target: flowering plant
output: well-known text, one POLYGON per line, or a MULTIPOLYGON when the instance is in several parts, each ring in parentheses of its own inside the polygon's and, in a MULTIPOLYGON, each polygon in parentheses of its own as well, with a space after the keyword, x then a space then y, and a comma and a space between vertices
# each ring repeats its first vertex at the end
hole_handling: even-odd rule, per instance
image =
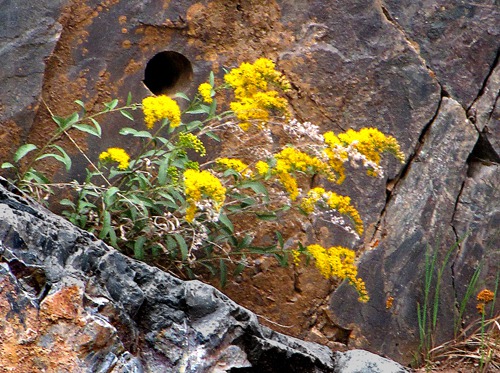
POLYGON ((183 93, 176 94, 173 98, 161 95, 144 98, 141 103, 132 103, 130 94, 124 106, 118 108, 118 99, 105 104, 105 110, 88 116, 83 103, 77 100, 83 111, 64 118, 52 116, 58 128, 50 142, 40 150, 33 144, 22 145, 14 155, 14 163, 4 163, 1 167, 13 169, 17 172, 16 184, 38 196, 53 192, 54 184, 34 166, 44 158, 52 158, 64 164, 68 171, 71 166, 71 159, 63 147, 55 143, 62 136, 66 136, 78 147, 72 136, 72 131, 82 131, 97 137, 101 137, 101 127, 96 118, 106 113, 116 111, 132 121, 136 121, 131 111, 142 109, 145 129, 126 127, 119 131, 120 135, 134 137, 139 146, 136 152, 116 147, 106 149, 94 162, 85 153, 89 164, 85 181, 63 184, 74 190, 75 198, 60 201, 67 209, 64 213, 73 223, 96 234, 100 238, 123 251, 141 260, 148 259, 167 270, 194 276, 194 270, 201 266, 220 274, 221 282, 225 282, 229 267, 239 274, 247 265, 249 257, 256 253, 273 255, 284 265, 291 257, 296 265, 304 257, 313 258, 318 269, 326 277, 346 279, 356 288, 362 301, 368 300, 364 282, 357 275, 354 250, 343 247, 324 248, 316 244, 306 245, 300 242, 286 243, 281 232, 277 231, 269 244, 244 223, 257 219, 265 224, 290 215, 292 210, 313 219, 334 211, 339 215, 334 220, 355 236, 363 234, 363 221, 349 198, 321 187, 307 188, 312 178, 318 175, 328 182, 340 184, 345 180, 345 165, 364 166, 370 176, 382 176, 381 154, 387 151, 403 161, 403 156, 395 139, 371 128, 337 134, 332 132, 320 133, 318 126, 293 120, 283 93, 290 89, 290 84, 269 59, 261 58, 252 64, 244 63, 225 74, 224 83, 217 86, 212 72, 207 82, 200 85, 197 94, 192 100, 183 93), (217 102, 222 90, 228 90, 235 97, 229 104, 230 110, 219 112, 217 102), (210 140, 222 144, 216 159, 208 159, 205 143, 210 140), (21 161, 36 149, 35 155, 28 164, 21 161), (187 108, 182 112, 177 100, 185 100, 187 108), (288 145, 277 147, 275 137, 288 145), (242 144, 237 149, 228 145, 238 141, 242 144), (187 117, 196 119, 184 122, 187 117))

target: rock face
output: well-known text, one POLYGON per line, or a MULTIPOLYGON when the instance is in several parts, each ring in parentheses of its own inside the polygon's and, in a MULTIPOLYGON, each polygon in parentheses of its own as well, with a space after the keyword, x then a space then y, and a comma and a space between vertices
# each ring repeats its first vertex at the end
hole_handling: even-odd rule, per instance
POLYGON ((0 350, 0 367, 5 371, 126 372, 353 372, 352 354, 361 354, 354 367, 365 366, 380 366, 383 372, 405 372, 404 368, 398 364, 366 352, 333 353, 328 348, 276 333, 258 323, 256 315, 241 307, 212 287, 197 281, 183 282, 159 270, 128 258, 65 221, 0 186, 0 334, 2 342, 0 350))
MULTIPOLYGON (((137 100, 149 94, 142 82, 147 62, 162 50, 183 54, 192 64, 193 80, 172 88, 193 92, 213 68, 219 80, 226 68, 264 56, 274 59, 294 85, 290 98, 295 117, 320 125, 325 131, 374 126, 398 139, 406 156, 406 164, 386 163, 388 171, 384 179, 373 180, 358 173, 338 191, 352 196, 365 222, 365 236, 359 243, 342 236, 336 227, 313 222, 315 236, 325 245, 336 245, 340 240, 357 248, 362 255, 359 268, 373 299, 366 305, 359 304, 349 288, 342 286, 331 295, 330 284, 309 272, 285 272, 274 267, 249 276, 251 287, 232 283, 226 290, 234 299, 279 323, 291 326, 289 333, 325 343, 346 339, 351 332, 350 343, 409 363, 419 343, 415 304, 422 303, 424 258, 427 247, 437 248, 440 262, 455 242, 460 241, 443 273, 440 322, 435 341, 442 341, 452 336, 456 317, 453 304, 461 302, 473 273, 480 266, 479 287, 493 287, 498 270, 499 224, 500 98, 500 12, 497 2, 359 0, 344 2, 280 0, 216 1, 170 1, 62 0, 19 6, 16 1, 3 1, 0 19, 5 27, 0 32, 0 51, 6 68, 0 71, 3 87, 0 93, 0 157, 6 161, 16 146, 27 141, 43 143, 53 127, 47 107, 63 116, 75 110, 73 101, 80 98, 90 112, 99 110, 102 102, 114 97, 125 98, 129 90, 137 100), (393 308, 385 308, 388 297, 394 297, 393 308), (284 289, 289 279, 295 284, 284 289)), ((92 157, 108 146, 117 146, 116 132, 123 124, 121 116, 111 117, 103 128, 103 141, 91 143, 78 139, 92 157)), ((76 159, 72 177, 80 177, 85 161, 76 159)), ((472 300, 463 316, 465 322, 476 317, 472 300)), ((126 305, 134 313, 134 301, 126 305)), ((130 297, 141 297, 131 289, 130 297)))

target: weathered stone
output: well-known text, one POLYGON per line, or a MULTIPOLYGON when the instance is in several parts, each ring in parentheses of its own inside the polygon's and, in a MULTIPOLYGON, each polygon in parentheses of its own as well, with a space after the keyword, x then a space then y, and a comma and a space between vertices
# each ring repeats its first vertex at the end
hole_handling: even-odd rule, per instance
POLYGON ((337 366, 334 372, 351 373, 402 373, 409 371, 398 365, 395 365, 393 361, 378 356, 366 351, 358 350, 352 350, 354 351, 349 351, 341 355, 337 361, 337 366))
MULTIPOLYGON (((424 247, 442 242, 443 249, 473 228, 453 259, 457 301, 478 261, 490 258, 490 265, 483 264, 481 283, 489 286, 498 269, 488 240, 494 243, 498 207, 494 201, 500 138, 499 71, 498 58, 500 18, 498 6, 486 2, 384 1, 359 0, 348 2, 278 0, 153 2, 141 0, 119 1, 43 1, 28 5, 4 0, 1 6, 0 54, 2 58, 0 104, 0 159, 6 162, 14 147, 27 141, 42 145, 54 128, 47 107, 61 116, 75 111, 74 99, 83 99, 89 112, 101 110, 102 102, 114 97, 124 99, 130 90, 137 101, 150 93, 142 83, 146 64, 156 53, 168 50, 184 54, 193 64, 193 81, 175 87, 192 93, 213 68, 220 82, 224 68, 265 56, 275 60, 294 85, 290 98, 296 118, 317 123, 326 131, 374 126, 398 138, 407 157, 406 166, 389 160, 385 179, 371 179, 356 171, 353 179, 336 191, 352 196, 366 224, 363 250, 381 244, 361 260, 361 274, 367 280, 372 300, 366 307, 338 295, 349 291, 349 299, 357 298, 350 288, 341 288, 331 301, 344 303, 338 314, 327 315, 323 309, 334 283, 324 280, 312 269, 282 269, 263 260, 264 266, 225 289, 233 298, 285 327, 280 329, 299 336, 347 341, 349 332, 333 326, 332 319, 344 326, 363 320, 355 329, 354 343, 407 361, 419 337, 407 331, 397 336, 396 325, 416 325, 415 301, 420 298, 424 247), (469 110, 467 114, 480 134, 464 129, 464 141, 444 150, 441 141, 428 142, 436 135, 436 124, 445 122, 443 110, 459 111, 447 98, 438 113, 441 95, 448 95, 469 110), (395 342, 374 343, 375 334, 384 335, 388 327, 395 342), (395 292, 394 309, 385 310, 385 299, 395 292), (432 167, 423 167, 422 156, 432 167), (377 228, 388 233, 378 237, 377 228), (465 168, 470 179, 464 179, 465 168), (454 164, 454 169, 441 166, 454 164)), ((23 235, 7 226, 4 239, 22 250, 8 263, 23 290, 41 301, 47 294, 50 282, 63 281, 62 263, 78 267, 88 276, 100 275, 100 282, 89 281, 82 303, 100 310, 116 324, 126 350, 136 348, 137 333, 129 331, 135 319, 156 331, 172 328, 178 331, 177 345, 182 346, 184 311, 176 306, 184 288, 171 279, 154 279, 158 286, 151 286, 155 272, 131 269, 129 262, 99 244, 83 249, 78 241, 82 236, 69 229, 58 232, 55 240, 38 237, 36 222, 23 235), (49 255, 54 268, 49 276, 37 265, 37 255, 49 255), (27 249, 34 245, 40 248, 40 254, 27 249), (169 308, 168 318, 160 311, 169 308)), ((84 138, 77 139, 92 158, 107 146, 128 145, 116 136, 125 119, 119 115, 106 118, 102 142, 89 142, 84 138)), ((316 223, 310 235, 326 246, 340 243, 350 246, 362 245, 333 225, 316 223)), ((43 218, 43 214, 12 196, 4 213, 11 214, 13 210, 43 218)), ((190 308, 197 318, 212 309, 216 296, 207 292, 204 304, 192 299, 190 308)), ((171 359, 182 359, 185 350, 156 346, 144 355, 156 362, 156 348, 171 351, 171 359)), ((71 178, 81 178, 86 161, 75 156, 71 178)), ((245 366, 247 359, 235 349, 224 353, 245 366)), ((447 126, 448 136, 457 139, 456 127, 447 126)), ((451 335, 446 327, 439 341, 451 335)), ((451 268, 445 275, 449 290, 451 268)), ((150 342, 157 338, 155 332, 147 335, 150 342)), ((200 325, 201 336, 210 328, 200 325)))
MULTIPOLYGON (((363 255, 359 265, 361 276, 365 281, 372 300, 366 305, 357 304, 350 288, 342 285, 331 297, 331 307, 339 324, 354 331, 353 345, 376 350, 407 363, 411 362, 419 345, 417 315, 417 303, 423 304, 424 272, 425 255, 428 250, 438 250, 437 265, 440 269, 448 250, 453 247, 457 239, 451 223, 454 217, 457 200, 466 176, 467 166, 466 161, 478 137, 477 131, 467 119, 463 108, 455 100, 443 98, 438 114, 424 138, 422 147, 411 164, 408 171, 394 189, 384 215, 379 245, 363 255), (387 309, 385 300, 389 297, 394 297, 393 308, 387 309)), ((453 337, 453 321, 455 296, 449 262, 445 269, 441 285, 439 316, 435 342, 439 344, 453 337)))
POLYGON ((14 0, 5 0, 1 2, 0 23, 2 27, 0 31, 0 57, 2 61, 2 67, 0 71, 0 80, 2 84, 2 91, 0 95, 0 158, 4 159, 11 154, 14 145, 18 145, 25 137, 30 129, 39 104, 43 80, 45 76, 45 61, 53 51, 61 33, 62 27, 57 21, 61 7, 67 0, 63 0, 28 2, 21 2, 14 0))
MULTIPOLYGON (((0 185, 0 336, 2 343, 0 350, 0 366, 6 371, 13 369, 17 371, 116 372, 226 372, 234 371, 257 372, 333 372, 351 372, 349 363, 335 369, 335 361, 344 357, 343 353, 333 353, 327 347, 303 341, 277 333, 259 324, 256 315, 238 305, 214 288, 197 281, 183 282, 159 270, 126 257, 41 207, 34 206, 0 185)), ((392 367, 401 367, 393 362, 392 367)))
POLYGON ((390 20, 400 27, 410 42, 414 43, 419 50, 422 57, 447 92, 465 107, 469 108, 481 91, 498 57, 500 32, 500 9, 496 3, 480 2, 445 1, 439 2, 428 0, 413 1, 409 0, 384 0, 386 14, 390 20))

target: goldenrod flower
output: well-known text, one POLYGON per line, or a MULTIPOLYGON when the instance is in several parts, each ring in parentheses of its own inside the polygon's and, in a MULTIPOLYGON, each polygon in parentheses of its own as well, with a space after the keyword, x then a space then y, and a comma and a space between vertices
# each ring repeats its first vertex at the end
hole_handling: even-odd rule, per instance
POLYGON ((390 296, 386 299, 386 309, 391 309, 393 305, 394 297, 390 296))
POLYGON ((225 169, 231 169, 236 171, 240 173, 241 175, 246 176, 251 176, 253 172, 249 169, 247 164, 236 158, 219 158, 216 160, 216 164, 224 168, 225 169))
POLYGON ((363 223, 358 211, 352 206, 350 197, 339 195, 331 191, 325 191, 325 188, 317 187, 312 189, 308 192, 307 196, 302 199, 300 206, 305 213, 310 214, 314 211, 318 203, 321 202, 324 206, 337 211, 341 214, 349 217, 354 224, 356 232, 359 234, 363 234, 363 223))
POLYGON ((485 307, 486 303, 490 302, 494 299, 495 295, 494 292, 493 292, 488 289, 483 289, 482 291, 478 293, 477 298, 478 303, 476 307, 478 311, 481 315, 485 313, 485 307))
POLYGON ((370 299, 366 290, 365 284, 362 279, 357 278, 357 268, 354 263, 355 259, 355 251, 339 246, 327 248, 327 249, 318 244, 308 245, 306 249, 314 257, 316 267, 325 278, 329 278, 334 277, 348 280, 356 289, 359 295, 359 300, 365 302, 370 299))
POLYGON ((203 83, 198 87, 198 91, 202 98, 204 102, 210 104, 213 102, 212 93, 212 86, 208 83, 203 83))
POLYGON ((177 145, 181 148, 189 149, 193 149, 194 150, 202 156, 206 156, 206 149, 202 141, 195 135, 191 133, 180 132, 179 136, 179 140, 177 145))
POLYGON ((269 119, 270 111, 275 110, 283 113, 288 116, 288 107, 287 102, 284 98, 280 97, 276 90, 269 89, 269 84, 277 87, 284 91, 290 89, 290 83, 285 79, 281 73, 275 70, 275 65, 270 59, 260 58, 253 64, 247 63, 243 63, 237 68, 233 69, 225 75, 225 81, 234 89, 235 101, 230 103, 230 108, 241 122, 240 126, 243 130, 247 130, 250 126, 250 121, 257 121, 259 127, 269 119))
POLYGON ((188 207, 186 211, 186 221, 191 222, 194 220, 194 216, 197 209, 196 204, 204 198, 210 198, 214 203, 214 210, 218 213, 222 207, 226 197, 225 195, 226 189, 222 184, 219 179, 206 170, 200 171, 192 169, 189 169, 184 172, 184 183, 186 199, 188 203, 188 207))
POLYGON ((158 120, 169 119, 171 127, 176 127, 180 125, 181 121, 181 112, 177 102, 165 95, 160 95, 158 96, 152 96, 144 98, 142 102, 142 108, 145 118, 145 123, 148 129, 152 129, 154 125, 158 120))
POLYGON ((269 164, 266 162, 262 161, 258 161, 255 165, 255 168, 258 174, 262 176, 266 175, 268 173, 269 169, 269 164))
POLYGON ((118 162, 118 169, 124 170, 128 168, 129 164, 130 157, 124 149, 120 148, 108 148, 107 151, 102 152, 99 156, 99 160, 103 162, 118 162))
POLYGON ((299 250, 291 250, 294 265, 298 266, 300 263, 300 254, 301 254, 299 250))
POLYGON ((289 195, 291 200, 293 201, 297 198, 299 194, 297 181, 293 175, 294 172, 298 171, 312 175, 313 174, 321 174, 326 176, 330 180, 336 176, 330 172, 328 165, 316 157, 311 156, 303 152, 291 147, 287 147, 275 155, 276 165, 273 169, 272 172, 279 180, 289 195))
POLYGON ((478 293, 477 298, 478 301, 481 301, 487 303, 493 300, 494 298, 494 293, 488 289, 483 289, 482 291, 478 293))
POLYGON ((476 306, 476 308, 479 314, 484 314, 485 312, 485 303, 481 302, 479 302, 476 306))
POLYGON ((299 195, 299 192, 298 185, 297 181, 293 176, 286 172, 280 172, 282 173, 277 173, 277 175, 278 179, 288 194, 290 199, 293 201, 295 201, 299 195))

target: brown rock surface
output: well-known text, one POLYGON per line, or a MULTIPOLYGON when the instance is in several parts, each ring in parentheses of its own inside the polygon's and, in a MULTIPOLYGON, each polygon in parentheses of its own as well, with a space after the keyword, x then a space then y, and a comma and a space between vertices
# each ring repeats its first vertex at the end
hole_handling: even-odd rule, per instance
MULTIPOLYGON (((277 60, 279 68, 291 79, 294 88, 289 97, 297 119, 313 121, 327 131, 374 126, 398 138, 407 157, 405 166, 388 161, 386 178, 374 180, 357 173, 339 191, 352 196, 366 224, 364 242, 355 242, 334 226, 317 223, 305 233, 327 245, 342 242, 365 252, 359 266, 373 297, 367 306, 355 302, 356 296, 343 286, 329 300, 332 284, 309 269, 282 269, 271 263, 244 276, 244 282, 230 284, 226 291, 236 300, 297 335, 317 340, 346 340, 350 328, 355 330, 353 343, 407 362, 418 340, 416 329, 416 301, 420 300, 424 248, 442 241, 440 258, 457 238, 473 229, 453 259, 456 283, 452 284, 450 267, 446 271, 447 296, 444 303, 458 299, 478 263, 484 263, 480 283, 490 287, 499 267, 496 228, 499 208, 496 202, 500 136, 498 66, 500 16, 497 2, 427 1, 358 1, 345 2, 277 0, 221 1, 64 1, 47 1, 20 7, 8 0, 1 14, 0 51, 6 68, 0 70, 3 88, 0 94, 1 161, 7 160, 12 147, 28 141, 42 143, 54 127, 46 106, 62 116, 74 111, 74 99, 82 99, 91 113, 101 109, 102 102, 114 97, 125 98, 129 90, 138 101, 149 93, 142 83, 146 63, 158 52, 169 50, 184 54, 193 65, 193 80, 178 87, 192 93, 214 68, 217 79, 222 79, 222 69, 262 56, 277 60), (384 306, 388 295, 395 296, 394 307, 389 313, 384 306)), ((125 120, 119 115, 109 118, 103 128, 103 142, 86 143, 84 138, 78 139, 94 158, 105 147, 116 145, 116 133, 125 120)), ((71 177, 81 177, 85 160, 77 159, 71 177)), ((450 330, 445 326, 438 340, 450 337, 450 330)), ((132 301, 127 306, 131 313, 137 311, 132 301)), ((447 310, 442 317, 453 317, 447 310)))

